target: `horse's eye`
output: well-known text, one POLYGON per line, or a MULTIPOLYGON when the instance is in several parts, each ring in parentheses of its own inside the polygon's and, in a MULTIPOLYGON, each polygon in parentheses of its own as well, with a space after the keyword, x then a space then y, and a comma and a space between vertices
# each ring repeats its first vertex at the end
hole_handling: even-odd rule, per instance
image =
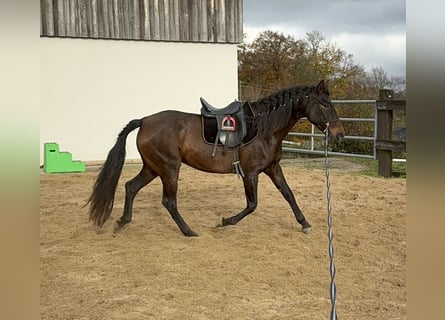
POLYGON ((325 109, 329 109, 331 104, 330 103, 328 104, 319 103, 320 106, 325 109))

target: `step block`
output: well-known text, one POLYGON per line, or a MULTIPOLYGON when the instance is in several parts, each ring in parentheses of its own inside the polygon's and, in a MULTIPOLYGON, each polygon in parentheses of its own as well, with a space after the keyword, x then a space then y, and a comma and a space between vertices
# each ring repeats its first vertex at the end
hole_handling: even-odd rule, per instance
POLYGON ((44 171, 47 173, 55 173, 78 172, 83 172, 86 170, 85 165, 82 161, 72 161, 72 153, 64 151, 62 152, 59 151, 59 144, 52 142, 50 143, 44 143, 44 171))

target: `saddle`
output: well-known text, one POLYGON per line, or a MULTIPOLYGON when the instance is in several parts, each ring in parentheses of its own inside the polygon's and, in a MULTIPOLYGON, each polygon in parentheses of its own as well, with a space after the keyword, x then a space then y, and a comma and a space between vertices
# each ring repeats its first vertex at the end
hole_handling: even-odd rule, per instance
POLYGON ((239 147, 244 144, 252 140, 254 136, 251 133, 252 121, 254 114, 249 102, 235 101, 223 108, 217 108, 213 106, 202 97, 200 99, 202 105, 201 112, 203 123, 203 136, 205 141, 214 144, 211 155, 213 158, 216 154, 218 144, 223 146, 223 156, 228 148, 234 148, 234 160, 232 164, 235 173, 244 178, 244 173, 240 165, 239 156, 239 147))

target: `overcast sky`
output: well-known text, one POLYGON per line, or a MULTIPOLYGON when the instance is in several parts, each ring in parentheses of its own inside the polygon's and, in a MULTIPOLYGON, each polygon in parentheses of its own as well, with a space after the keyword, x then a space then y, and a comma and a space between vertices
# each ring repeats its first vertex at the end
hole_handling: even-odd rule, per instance
POLYGON ((305 39, 307 33, 315 30, 321 32, 329 42, 353 56, 355 63, 360 64, 368 71, 375 67, 383 67, 390 76, 406 75, 406 2, 402 0, 268 0, 244 0, 244 32, 247 36, 247 40, 251 41, 261 32, 267 30, 278 31, 286 35, 290 35, 298 39, 305 39))

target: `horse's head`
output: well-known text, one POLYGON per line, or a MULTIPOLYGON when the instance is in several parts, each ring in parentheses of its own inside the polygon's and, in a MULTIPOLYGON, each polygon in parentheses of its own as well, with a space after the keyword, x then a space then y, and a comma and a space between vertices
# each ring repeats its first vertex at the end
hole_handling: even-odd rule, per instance
POLYGON ((334 108, 331 101, 328 88, 329 80, 321 80, 315 88, 308 94, 306 103, 305 114, 309 121, 322 131, 324 131, 329 123, 328 130, 330 139, 335 142, 339 141, 344 137, 345 133, 344 129, 334 108))

